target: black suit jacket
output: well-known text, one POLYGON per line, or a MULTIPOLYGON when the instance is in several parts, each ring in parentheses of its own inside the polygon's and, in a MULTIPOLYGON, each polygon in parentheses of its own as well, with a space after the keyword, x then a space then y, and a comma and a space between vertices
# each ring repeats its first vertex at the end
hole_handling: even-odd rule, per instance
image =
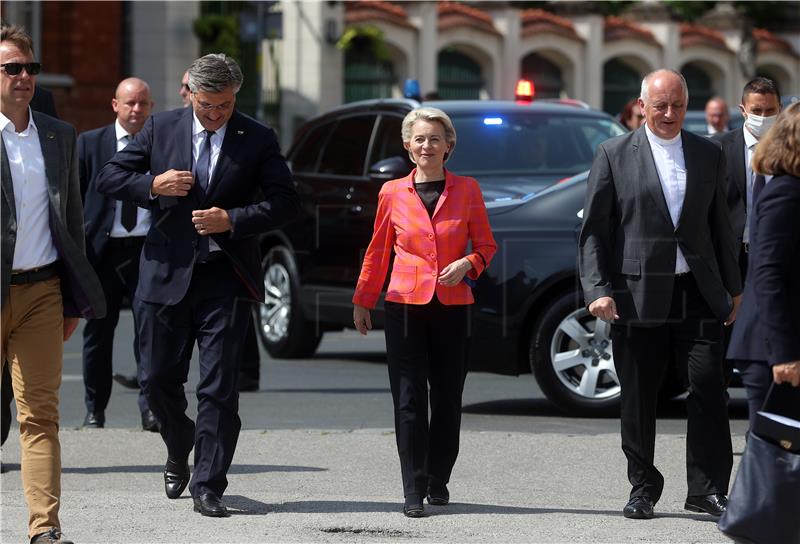
POLYGON ((733 330, 728 351, 728 358, 746 361, 765 361, 771 365, 800 360, 800 316, 797 311, 800 306, 800 178, 786 175, 773 178, 760 193, 750 224, 750 236, 749 273, 742 302, 733 330))
MULTIPOLYGON (((84 253, 84 241, 82 208, 78 175, 77 152, 75 130, 71 125, 33 110, 33 118, 38 130, 38 134, 44 160, 49 202, 49 222, 51 234, 61 262, 62 296, 65 316, 76 317, 97 318, 105 316, 105 298, 99 281, 84 253)), ((17 215, 11 174, 4 143, 0 165, 0 176, 3 198, 0 204, 0 222, 2 226, 2 284, 0 304, 4 305, 10 290, 10 281, 17 230, 17 215)))
POLYGON ((294 216, 298 208, 298 200, 291 174, 280 152, 274 131, 236 110, 228 122, 219 158, 206 194, 195 184, 187 197, 160 197, 150 200, 150 191, 154 177, 170 169, 190 171, 192 167, 192 108, 180 108, 151 116, 130 144, 111 159, 101 171, 96 180, 97 190, 120 200, 128 200, 152 209, 152 223, 142 251, 137 297, 146 302, 174 305, 182 300, 190 284, 199 238, 191 220, 192 210, 219 207, 228 211, 233 227, 233 231, 210 235, 230 260, 250 295, 257 300, 263 300, 264 290, 261 279, 261 258, 257 235, 277 227, 294 216))
POLYGON ((721 320, 726 319, 732 308, 732 297, 741 293, 738 251, 725 200, 723 155, 718 145, 707 139, 683 130, 681 134, 687 176, 685 197, 678 225, 673 226, 644 127, 607 141, 598 147, 589 176, 584 212, 584 221, 579 240, 580 249, 579 260, 581 280, 587 305, 602 296, 614 297, 620 317, 618 323, 642 326, 656 326, 664 323, 670 310, 676 258, 676 247, 680 246, 700 290, 715 316, 721 320))
POLYGON ((53 96, 50 91, 38 85, 34 88, 34 94, 30 103, 30 106, 32 110, 44 113, 54 118, 58 119, 53 96))
POLYGON ((726 181, 727 201, 734 233, 741 244, 746 220, 746 180, 744 128, 739 129, 716 135, 712 139, 721 145, 725 157, 726 167, 726 181))
POLYGON ((116 153, 117 144, 115 127, 113 123, 104 127, 82 133, 78 138, 78 153, 81 190, 84 206, 84 218, 87 256, 92 264, 96 266, 102 256, 108 241, 113 223, 117 200, 98 192, 95 184, 97 176, 103 167, 116 153))

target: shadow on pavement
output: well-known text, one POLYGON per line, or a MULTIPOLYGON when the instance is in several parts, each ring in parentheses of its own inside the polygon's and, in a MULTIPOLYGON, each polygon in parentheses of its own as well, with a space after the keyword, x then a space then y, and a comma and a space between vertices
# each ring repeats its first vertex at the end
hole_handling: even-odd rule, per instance
MULTIPOLYGON (((89 467, 66 467, 62 468, 62 473, 83 474, 124 473, 161 473, 164 469, 164 465, 121 465, 123 466, 89 467)), ((233 464, 227 474, 250 474, 274 472, 278 473, 283 472, 318 472, 327 471, 327 468, 301 466, 277 465, 233 464)))
POLYGON ((361 362, 383 364, 385 365, 387 360, 385 352, 318 352, 313 356, 312 360, 342 360, 356 362, 361 362))
POLYGON ((390 388, 292 388, 272 389, 268 388, 261 391, 273 393, 309 393, 332 394, 363 394, 386 393, 390 392, 390 388))
POLYGON ((229 512, 233 515, 265 515, 271 512, 275 511, 275 506, 239 495, 225 495, 224 500, 229 512))

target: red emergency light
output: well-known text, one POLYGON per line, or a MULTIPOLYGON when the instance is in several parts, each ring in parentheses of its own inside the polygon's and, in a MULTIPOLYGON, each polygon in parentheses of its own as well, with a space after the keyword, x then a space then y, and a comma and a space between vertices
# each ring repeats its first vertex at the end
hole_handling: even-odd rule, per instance
POLYGON ((523 103, 528 103, 532 102, 535 92, 534 85, 532 81, 524 79, 519 79, 516 85, 515 96, 515 101, 523 103))

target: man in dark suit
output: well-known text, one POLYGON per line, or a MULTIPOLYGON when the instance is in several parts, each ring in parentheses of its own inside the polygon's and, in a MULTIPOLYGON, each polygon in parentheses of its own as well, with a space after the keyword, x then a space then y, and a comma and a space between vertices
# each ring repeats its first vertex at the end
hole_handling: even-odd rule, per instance
MULTIPOLYGON (((139 259, 146 234, 150 226, 150 212, 131 202, 121 202, 96 192, 95 180, 100 170, 117 151, 123 149, 149 118, 153 105, 148 84, 139 78, 128 78, 118 84, 112 104, 116 117, 115 122, 102 128, 82 133, 78 139, 78 151, 88 258, 100 278, 106 298, 107 315, 103 318, 88 320, 83 331, 83 373, 87 414, 83 422, 83 427, 102 428, 105 423, 105 411, 110 398, 112 386, 112 365, 114 332, 118 322, 122 301, 126 297, 132 300, 138 283, 139 259)), ((140 389, 138 402, 143 430, 158 432, 158 424, 140 389)), ((137 368, 139 364, 138 337, 134 334, 133 352, 137 368)))
MULTIPOLYGON (((2 384, 0 388, 0 445, 4 444, 9 434, 11 421, 11 404, 13 400, 13 391, 11 385, 11 380, 8 364, 2 369, 2 384)), ((34 90, 34 94, 30 104, 31 110, 46 114, 57 119, 58 118, 52 93, 42 87, 37 85, 34 90)), ((4 466, 0 465, 0 472, 5 472, 4 466)))
POLYGON ((678 72, 660 69, 645 77, 639 102, 647 122, 638 130, 605 142, 598 147, 589 177, 580 242, 580 275, 589 313, 610 324, 614 360, 621 387, 621 420, 622 448, 628 460, 628 477, 633 489, 623 513, 628 518, 650 518, 663 489, 663 477, 654 465, 657 394, 668 366, 675 365, 691 390, 688 397, 687 464, 688 493, 685 509, 719 515, 725 510, 732 463, 732 450, 722 371, 722 324, 734 321, 741 290, 735 241, 725 201, 723 154, 717 144, 681 129, 689 96, 685 81, 678 72))
POLYGON ((750 165, 751 159, 760 138, 775 121, 781 108, 780 97, 777 88, 771 80, 763 77, 757 77, 745 85, 740 106, 741 113, 745 120, 743 127, 714 137, 715 141, 719 142, 725 155, 727 200, 734 232, 740 245, 739 262, 743 281, 746 277, 749 242, 747 218, 751 215, 754 189, 759 191, 766 181, 766 177, 754 174, 750 165))
POLYGON ((0 38, 0 130, 2 137, 0 220, 2 224, 2 287, 0 299, 2 310, 2 365, 9 364, 20 430, 22 484, 29 512, 28 536, 36 543, 67 543, 62 537, 59 518, 61 462, 60 458, 58 401, 63 355, 63 343, 74 332, 80 317, 101 317, 105 311, 102 289, 84 253, 83 223, 74 127, 53 118, 33 111, 29 107, 41 65, 35 61, 30 37, 18 27, 3 26, 0 38))
POLYGON ((297 211, 297 194, 272 130, 235 110, 236 93, 242 84, 242 73, 234 60, 219 53, 198 58, 188 70, 192 106, 153 115, 127 148, 117 153, 98 175, 97 188, 102 193, 151 207, 153 226, 148 233, 141 256, 140 279, 133 305, 139 331, 141 362, 141 384, 160 425, 168 456, 164 474, 167 497, 178 498, 189 480, 188 454, 194 446, 194 473, 190 487, 195 510, 208 517, 228 516, 222 497, 240 429, 237 385, 241 346, 253 300, 263 301, 258 234, 289 220, 297 211), (188 375, 187 355, 196 340, 199 349, 200 380, 197 386, 198 412, 196 423, 185 415, 187 404, 183 387, 188 375), (263 200, 253 203, 260 190, 263 200))

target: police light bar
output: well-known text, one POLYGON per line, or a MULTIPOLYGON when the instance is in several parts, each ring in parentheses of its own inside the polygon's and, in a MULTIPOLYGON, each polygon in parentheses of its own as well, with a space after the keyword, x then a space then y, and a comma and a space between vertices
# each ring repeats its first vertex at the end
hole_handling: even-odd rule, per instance
POLYGON ((532 81, 524 79, 519 79, 516 85, 515 96, 515 100, 518 102, 527 103, 532 102, 535 92, 534 85, 532 81))

